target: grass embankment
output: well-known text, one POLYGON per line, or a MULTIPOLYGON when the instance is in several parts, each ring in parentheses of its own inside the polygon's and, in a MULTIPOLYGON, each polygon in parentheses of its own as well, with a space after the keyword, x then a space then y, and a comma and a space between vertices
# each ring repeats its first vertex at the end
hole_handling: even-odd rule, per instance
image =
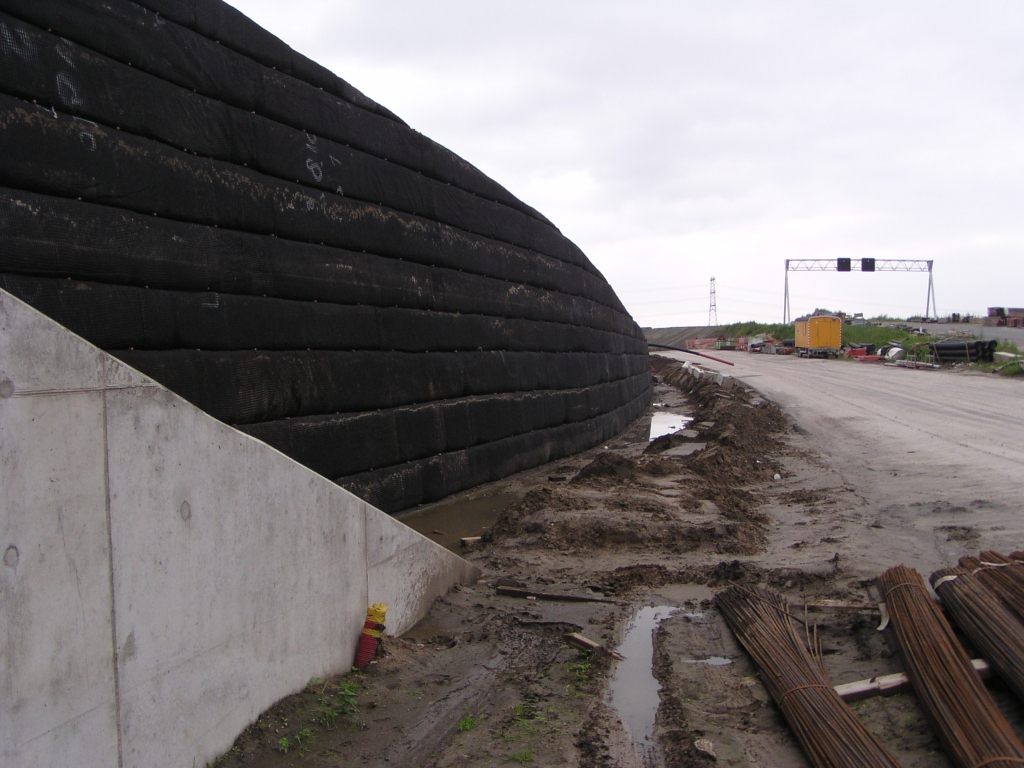
POLYGON ((750 321, 721 326, 720 335, 730 338, 748 337, 768 333, 778 340, 791 339, 795 337, 795 328, 793 324, 767 324, 750 321))
MULTIPOLYGON (((911 338, 915 341, 934 340, 930 337, 915 336, 907 331, 896 328, 870 325, 862 326, 844 325, 842 331, 843 344, 856 343, 872 343, 880 346, 893 341, 904 341, 911 338)), ((736 323, 720 327, 720 334, 727 338, 748 337, 768 333, 778 340, 795 339, 795 326, 791 324, 765 324, 752 322, 736 323)))

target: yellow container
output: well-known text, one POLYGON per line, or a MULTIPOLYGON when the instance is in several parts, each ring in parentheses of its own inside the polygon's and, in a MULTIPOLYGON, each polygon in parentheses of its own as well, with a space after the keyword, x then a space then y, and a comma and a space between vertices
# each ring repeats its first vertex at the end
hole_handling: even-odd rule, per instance
POLYGON ((795 321, 795 346, 799 349, 824 350, 838 350, 841 346, 841 336, 842 322, 841 318, 826 316, 813 316, 808 318, 795 321))

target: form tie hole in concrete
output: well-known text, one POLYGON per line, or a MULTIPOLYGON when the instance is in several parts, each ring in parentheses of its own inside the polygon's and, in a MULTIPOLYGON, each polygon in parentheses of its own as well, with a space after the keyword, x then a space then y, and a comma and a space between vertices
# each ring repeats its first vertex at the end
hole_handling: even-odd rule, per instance
POLYGON ((187 501, 183 501, 180 506, 179 513, 183 521, 187 521, 190 520, 192 512, 189 504, 187 501))
POLYGON ((9 398, 13 396, 15 391, 14 385, 12 381, 8 379, 3 379, 0 383, 0 398, 9 398))
POLYGON ((20 558, 20 553, 16 546, 10 544, 5 551, 3 558, 4 565, 11 568, 16 568, 20 558))

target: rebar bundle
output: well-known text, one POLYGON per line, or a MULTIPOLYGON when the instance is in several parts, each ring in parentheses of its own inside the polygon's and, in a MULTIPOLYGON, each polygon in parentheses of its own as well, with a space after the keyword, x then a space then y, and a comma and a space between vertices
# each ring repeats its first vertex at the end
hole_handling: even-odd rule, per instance
POLYGON ((970 570, 960 567, 938 570, 930 576, 933 587, 958 625, 1002 679, 1024 700, 1024 626, 997 596, 988 590, 970 570))
POLYGON ((786 719, 813 766, 858 768, 899 765, 880 742, 869 732, 845 702, 837 694, 819 662, 812 658, 794 630, 786 601, 778 594, 766 589, 734 586, 718 595, 716 601, 731 629, 761 670, 764 683, 786 719))
POLYGON ((978 557, 960 557, 959 565, 975 574, 983 585, 1002 600, 1018 617, 1024 620, 1024 565, 1021 561, 1021 553, 1013 553, 1008 557, 992 551, 982 551, 978 557))
POLYGON ((922 578, 915 570, 900 565, 886 571, 878 580, 907 674, 918 698, 949 757, 961 768, 1007 768, 1024 765, 1024 747, 1000 713, 940 609, 932 599, 922 578))

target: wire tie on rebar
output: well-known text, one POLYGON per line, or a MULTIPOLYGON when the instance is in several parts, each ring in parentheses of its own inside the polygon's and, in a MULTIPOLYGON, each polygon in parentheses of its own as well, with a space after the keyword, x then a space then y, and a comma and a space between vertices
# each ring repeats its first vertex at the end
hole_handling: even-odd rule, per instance
POLYGON ((927 593, 927 591, 922 584, 911 582, 904 582, 895 585, 886 591, 883 596, 883 600, 886 600, 891 593, 897 589, 903 587, 914 587, 919 588, 923 590, 927 593))
POLYGON ((826 684, 810 684, 806 685, 797 686, 788 690, 779 696, 776 703, 781 706, 783 700, 791 694, 797 691, 814 688, 825 689, 835 692, 834 687, 826 684))
POLYGON ((1001 563, 996 563, 981 561, 979 561, 979 567, 972 571, 970 575, 974 575, 983 570, 1005 567, 1016 564, 1018 564, 1013 562, 1001 563))
POLYGON ((983 767, 994 763, 1005 762, 1020 764, 1024 764, 1024 758, 1020 758, 1004 756, 1005 757, 996 757, 987 759, 979 763, 975 764, 972 768, 983 768, 983 767))
POLYGON ((933 585, 933 589, 937 590, 939 586, 943 584, 957 579, 959 574, 953 574, 942 577, 936 581, 933 585))

